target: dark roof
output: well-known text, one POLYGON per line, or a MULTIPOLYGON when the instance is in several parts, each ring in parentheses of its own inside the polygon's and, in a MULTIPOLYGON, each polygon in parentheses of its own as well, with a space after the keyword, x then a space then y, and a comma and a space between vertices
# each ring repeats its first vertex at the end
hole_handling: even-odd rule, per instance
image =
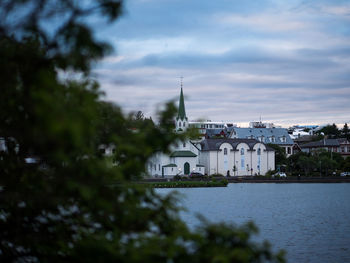
POLYGON ((322 139, 324 140, 316 141, 300 145, 301 148, 305 148, 320 147, 329 147, 333 146, 337 147, 341 145, 340 144, 337 139, 322 139))
POLYGON ((164 167, 177 167, 177 165, 175 164, 168 164, 166 165, 162 166, 164 167))
POLYGON ((184 120, 187 119, 185 111, 185 108, 184 99, 182 87, 181 86, 181 91, 179 101, 178 115, 177 118, 178 119, 184 120))
POLYGON ((170 157, 196 157, 198 156, 194 153, 190 151, 175 151, 171 153, 170 157))
MULTIPOLYGON (((240 139, 222 138, 218 138, 216 139, 206 139, 201 142, 202 151, 213 151, 218 150, 223 143, 228 143, 232 145, 233 149, 237 150, 237 145, 241 143, 245 143, 250 147, 248 148, 253 149, 254 145, 261 142, 255 139, 240 139)), ((265 145, 267 150, 270 151, 275 151, 272 148, 265 145)))

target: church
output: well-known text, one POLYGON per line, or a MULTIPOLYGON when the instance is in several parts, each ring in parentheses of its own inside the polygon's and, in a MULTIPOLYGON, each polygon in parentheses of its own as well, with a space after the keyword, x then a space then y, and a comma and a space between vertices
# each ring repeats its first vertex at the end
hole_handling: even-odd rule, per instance
MULTIPOLYGON (((160 152, 154 155, 148 160, 147 167, 148 176, 157 177, 171 178, 177 175, 186 176, 193 172, 205 175, 220 174, 228 176, 265 175, 266 171, 275 169, 275 154, 274 150, 263 143, 255 139, 212 138, 194 142, 189 140, 184 142, 177 142, 172 146, 170 156, 160 152)), ((175 119, 175 132, 184 132, 189 126, 188 118, 186 115, 184 98, 182 85, 181 88, 178 109, 178 113, 175 119)))

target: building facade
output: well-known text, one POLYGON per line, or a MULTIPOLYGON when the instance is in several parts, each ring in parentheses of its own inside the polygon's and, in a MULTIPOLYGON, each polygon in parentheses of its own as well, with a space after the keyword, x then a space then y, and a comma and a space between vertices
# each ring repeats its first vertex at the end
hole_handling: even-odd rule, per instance
POLYGON ((218 173, 227 176, 265 175, 268 170, 275 170, 275 151, 263 143, 253 139, 239 139, 219 138, 217 139, 206 139, 201 142, 200 157, 200 162, 205 164, 205 169, 209 175, 218 173))

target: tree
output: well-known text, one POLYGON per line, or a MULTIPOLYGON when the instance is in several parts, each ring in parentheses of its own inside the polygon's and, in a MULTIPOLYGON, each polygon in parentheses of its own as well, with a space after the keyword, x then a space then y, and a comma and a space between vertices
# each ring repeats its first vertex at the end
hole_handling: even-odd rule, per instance
POLYGON ((319 133, 324 133, 324 135, 326 135, 330 138, 338 138, 340 134, 340 132, 337 127, 335 123, 331 124, 333 125, 328 125, 324 127, 320 130, 319 129, 319 133))
POLYGON ((350 140, 350 133, 347 123, 345 123, 343 128, 342 131, 342 135, 349 140, 350 140))
POLYGON ((2 84, 0 100, 0 136, 5 141, 6 149, 0 153, 0 262, 38 261, 43 262, 97 262, 155 262, 159 261, 190 262, 242 262, 283 261, 282 254, 273 254, 267 244, 255 244, 250 238, 257 230, 250 224, 240 227, 222 224, 217 226, 205 222, 199 230, 190 230, 180 219, 175 196, 160 196, 150 188, 132 182, 144 174, 146 160, 158 150, 167 152, 173 140, 184 138, 186 134, 178 135, 173 133, 172 119, 177 109, 169 102, 164 111, 159 113, 159 127, 148 121, 137 131, 130 129, 132 121, 115 105, 101 101, 98 84, 89 78, 89 70, 93 62, 108 52, 108 45, 96 40, 90 27, 82 23, 87 16, 101 14, 108 19, 114 20, 120 14, 121 2, 114 0, 103 0, 89 1, 79 5, 77 1, 33 0, 1 1, 0 38, 0 79, 2 84), (96 146, 102 143, 112 143, 116 145, 115 159, 118 166, 106 165, 105 159, 96 153, 96 146), (82 77, 77 80, 63 78, 58 74, 68 70, 82 77), (44 25, 58 17, 62 18, 53 25, 57 28, 48 32, 44 25), (27 157, 35 157, 35 162, 28 162, 27 157), (22 10, 24 15, 13 20, 22 10))
POLYGON ((299 160, 302 156, 307 157, 308 157, 308 154, 303 152, 298 152, 288 157, 287 162, 287 167, 288 171, 294 175, 298 175, 304 172, 305 174, 304 166, 305 162, 300 162, 299 160))
POLYGON ((287 158, 286 155, 285 150, 281 147, 275 144, 267 144, 267 145, 275 150, 275 160, 276 166, 279 165, 285 165, 286 163, 287 158))

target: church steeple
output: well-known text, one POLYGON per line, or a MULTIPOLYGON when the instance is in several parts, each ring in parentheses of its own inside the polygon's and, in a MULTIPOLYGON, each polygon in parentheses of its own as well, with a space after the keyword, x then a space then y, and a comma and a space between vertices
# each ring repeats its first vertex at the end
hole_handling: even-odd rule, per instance
POLYGON ((181 90, 179 102, 178 114, 177 119, 183 120, 187 119, 185 109, 184 98, 183 94, 182 83, 181 84, 181 90))
POLYGON ((181 89, 179 101, 178 114, 175 120, 176 127, 176 131, 179 132, 185 131, 187 129, 188 125, 188 119, 186 115, 185 108, 184 98, 183 91, 182 76, 181 79, 181 89))

